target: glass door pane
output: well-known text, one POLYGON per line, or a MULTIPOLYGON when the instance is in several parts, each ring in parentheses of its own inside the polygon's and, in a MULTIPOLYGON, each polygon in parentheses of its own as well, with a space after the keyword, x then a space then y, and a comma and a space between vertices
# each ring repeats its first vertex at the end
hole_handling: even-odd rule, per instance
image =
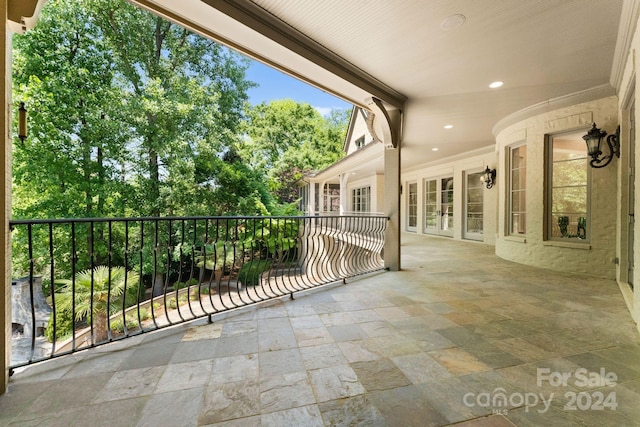
POLYGON ((481 172, 475 173, 467 174, 467 182, 465 206, 466 210, 465 220, 464 237, 468 239, 483 240, 483 204, 484 188, 481 179, 483 173, 481 172))
POLYGON ((438 227, 438 215, 437 180, 427 180, 425 183, 425 210, 424 231, 428 233, 437 233, 438 227))
POLYGON ((441 195, 440 200, 440 228, 439 233, 443 235, 452 236, 454 223, 453 222, 454 217, 453 192, 453 177, 447 177, 440 180, 441 185, 440 192, 441 195))
POLYGON ((418 201, 417 188, 417 183, 408 183, 409 190, 408 199, 408 220, 407 229, 410 231, 416 231, 417 223, 417 205, 418 201))

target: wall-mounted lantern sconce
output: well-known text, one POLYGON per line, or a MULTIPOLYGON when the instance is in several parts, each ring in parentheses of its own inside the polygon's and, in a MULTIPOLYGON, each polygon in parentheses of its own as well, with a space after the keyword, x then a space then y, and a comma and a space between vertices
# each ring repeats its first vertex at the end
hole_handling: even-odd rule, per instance
POLYGON ((487 166, 481 177, 481 181, 485 184, 487 189, 489 189, 493 187, 496 175, 496 169, 491 169, 487 166))
POLYGON ((620 158, 620 141, 619 143, 620 126, 617 127, 615 134, 610 135, 606 138, 606 142, 609 148, 610 154, 605 156, 602 156, 601 144, 607 134, 608 133, 597 128, 594 122, 593 126, 583 138, 586 142, 588 154, 591 158, 590 165, 595 168, 601 168, 607 166, 612 160, 614 155, 620 158))
POLYGON ((27 111, 24 102, 21 102, 19 108, 18 113, 18 136, 23 143, 27 136, 27 111))

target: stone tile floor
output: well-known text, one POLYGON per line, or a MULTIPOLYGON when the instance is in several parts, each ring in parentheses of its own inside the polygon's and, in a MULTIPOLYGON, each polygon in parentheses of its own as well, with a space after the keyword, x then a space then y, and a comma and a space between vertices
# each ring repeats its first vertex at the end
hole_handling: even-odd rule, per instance
POLYGON ((211 324, 198 321, 32 366, 12 376, 8 394, 0 397, 0 425, 15 426, 399 426, 441 426, 454 424, 465 427, 540 426, 640 426, 640 338, 615 281, 557 273, 515 264, 496 258, 490 246, 421 236, 404 235, 403 271, 379 274, 348 283, 225 316, 211 324))

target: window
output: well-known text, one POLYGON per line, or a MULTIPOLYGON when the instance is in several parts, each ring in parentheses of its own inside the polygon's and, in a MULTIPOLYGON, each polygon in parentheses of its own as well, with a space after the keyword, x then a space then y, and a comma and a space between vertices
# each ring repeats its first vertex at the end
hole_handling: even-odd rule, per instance
POLYGON ((515 235, 526 235, 526 145, 522 144, 517 146, 510 147, 508 150, 509 171, 508 216, 507 220, 508 228, 508 234, 515 235))
POLYGON ((582 138, 586 131, 582 131, 550 136, 548 138, 548 168, 547 239, 552 240, 566 240, 585 241, 588 237, 587 231, 589 215, 589 187, 588 182, 589 168, 587 158, 586 146, 582 138))
POLYGON ((325 202, 324 207, 326 211, 331 212, 340 212, 340 184, 326 184, 325 189, 325 202))
POLYGON ((370 212, 370 197, 371 189, 370 185, 365 187, 357 188, 352 190, 352 210, 355 212, 370 212))
POLYGON ((309 197, 310 187, 308 184, 301 187, 299 187, 299 196, 298 209, 302 212, 306 214, 309 214, 308 209, 309 197))
POLYGON ((363 148, 365 145, 365 137, 364 135, 360 137, 355 141, 356 148, 359 149, 363 148))

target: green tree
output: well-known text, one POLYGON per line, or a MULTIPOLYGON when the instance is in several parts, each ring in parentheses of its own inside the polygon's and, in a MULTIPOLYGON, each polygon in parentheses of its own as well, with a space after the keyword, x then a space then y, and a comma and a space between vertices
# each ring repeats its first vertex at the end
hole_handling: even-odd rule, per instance
MULTIPOLYGON (((125 295, 137 295, 139 276, 134 272, 127 272, 123 267, 114 267, 110 269, 106 266, 98 266, 91 270, 87 270, 77 273, 74 280, 68 279, 58 280, 62 285, 55 294, 56 307, 60 314, 62 319, 72 317, 77 322, 84 321, 93 326, 94 342, 100 342, 108 339, 108 317, 122 310, 126 306, 125 295)), ((57 335, 61 336, 71 331, 57 330, 57 335)))
POLYGON ((24 35, 16 35, 13 42, 14 54, 14 100, 25 102, 30 114, 30 136, 24 143, 16 142, 13 159, 14 189, 13 216, 17 218, 52 217, 95 217, 122 214, 128 189, 122 177, 121 166, 125 156, 126 128, 122 122, 121 90, 112 83, 116 73, 100 32, 93 23, 89 10, 90 1, 50 1, 37 27, 24 35))
MULTIPOLYGON (((46 4, 36 29, 14 39, 15 101, 25 101, 30 112, 30 136, 24 144, 16 142, 14 159, 14 218, 70 218, 87 217, 201 215, 237 213, 264 213, 262 207, 270 204, 263 178, 239 162, 224 160, 239 140, 238 129, 251 82, 244 80, 247 61, 223 47, 120 0, 51 0, 46 4)), ((76 227, 77 270, 107 261, 105 230, 97 224, 93 234, 89 227, 76 227)), ((69 277, 74 256, 70 251, 70 230, 56 230, 56 277, 69 277)), ((16 274, 23 274, 30 261, 26 253, 15 250, 16 274)), ((36 260, 46 265, 48 243, 37 246, 36 260)), ((116 226, 113 231, 114 247, 123 246, 124 234, 116 226)), ((26 247, 26 233, 14 232, 15 247, 26 247)), ((113 263, 123 265, 124 254, 113 251, 113 263)), ((165 271, 143 268, 141 272, 156 271, 159 278, 165 271)), ((46 240, 47 230, 42 228, 37 236, 46 240)), ((170 260, 164 259, 157 265, 170 266, 170 260)), ((168 232, 158 233, 166 242, 168 232)), ((146 245, 165 243, 146 240, 146 245)), ((154 248, 143 248, 150 254, 154 248)))
MULTIPOLYGON (((130 189, 123 177, 122 167, 126 154, 127 133, 122 114, 121 90, 114 84, 116 72, 99 30, 94 24, 89 12, 91 1, 80 0, 76 1, 52 1, 48 3, 37 27, 24 35, 16 35, 13 39, 13 62, 14 100, 25 103, 29 111, 30 136, 24 143, 15 141, 13 157, 13 217, 17 219, 30 218, 64 218, 122 216, 130 189)), ((91 264, 90 252, 95 254, 97 263, 106 262, 107 253, 103 226, 97 225, 92 234, 87 227, 79 227, 75 232, 79 250, 79 268, 86 268, 91 264)), ((21 275, 26 271, 30 259, 25 251, 14 250, 14 270, 21 275)), ((58 271, 64 275, 69 275, 72 256, 66 255, 57 260, 58 271)), ((35 260, 48 260, 48 244, 34 245, 35 260)), ((69 247, 70 232, 60 233, 56 230, 54 236, 58 247, 69 247)), ((13 236, 15 248, 27 248, 27 233, 17 232, 13 236)), ((34 236, 46 239, 47 230, 34 230, 34 236)))
POLYGON ((344 140, 348 122, 349 112, 345 110, 335 110, 327 119, 307 103, 298 103, 288 98, 259 104, 248 110, 245 131, 247 138, 241 150, 242 154, 253 167, 269 176, 270 189, 277 196, 280 203, 292 203, 296 198, 295 184, 306 171, 322 169, 330 165, 342 157, 344 140))
POLYGON ((243 108, 248 98, 246 92, 253 84, 245 79, 247 60, 214 42, 120 0, 94 0, 95 19, 104 36, 112 55, 124 93, 124 107, 136 136, 136 144, 131 146, 136 161, 132 166, 135 172, 136 206, 140 207, 142 215, 176 215, 193 214, 192 207, 200 208, 202 201, 208 198, 211 188, 205 184, 215 179, 217 171, 210 163, 198 159, 223 155, 238 139, 238 127, 243 117, 243 108), (196 164, 200 167, 196 176, 196 164))

